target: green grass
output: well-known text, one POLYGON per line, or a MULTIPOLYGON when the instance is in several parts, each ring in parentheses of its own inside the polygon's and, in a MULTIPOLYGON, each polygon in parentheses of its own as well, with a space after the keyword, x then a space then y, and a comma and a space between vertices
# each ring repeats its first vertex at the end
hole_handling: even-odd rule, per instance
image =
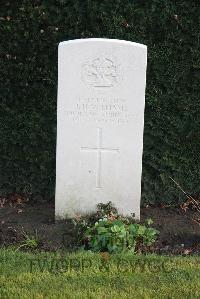
POLYGON ((138 299, 143 298, 153 298, 157 299, 162 298, 190 298, 192 299, 199 298, 200 290, 200 258, 196 256, 190 257, 173 257, 150 255, 145 256, 141 255, 135 256, 131 254, 121 254, 108 256, 108 260, 100 255, 89 252, 81 252, 69 254, 59 253, 25 253, 9 249, 6 250, 0 249, 0 298, 14 298, 27 299, 36 298, 41 299, 46 298, 50 299, 57 298, 76 298, 134 298, 138 299))

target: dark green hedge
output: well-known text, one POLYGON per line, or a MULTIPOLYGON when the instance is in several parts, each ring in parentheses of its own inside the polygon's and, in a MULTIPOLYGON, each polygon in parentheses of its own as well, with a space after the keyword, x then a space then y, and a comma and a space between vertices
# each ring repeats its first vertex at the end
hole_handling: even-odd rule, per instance
POLYGON ((145 120, 143 174, 143 201, 148 202, 172 202, 182 197, 168 177, 172 176, 187 190, 194 194, 200 194, 200 168, 199 164, 200 156, 200 102, 199 98, 200 70, 200 57, 199 53, 200 35, 200 26, 199 22, 200 10, 199 0, 182 1, 166 0, 137 0, 133 1, 127 0, 91 0, 1 1, 0 18, 0 141, 0 193, 20 192, 37 197, 54 198, 55 174, 56 110, 57 74, 57 46, 60 41, 79 38, 100 37, 123 39, 146 44, 148 48, 148 65, 145 120))

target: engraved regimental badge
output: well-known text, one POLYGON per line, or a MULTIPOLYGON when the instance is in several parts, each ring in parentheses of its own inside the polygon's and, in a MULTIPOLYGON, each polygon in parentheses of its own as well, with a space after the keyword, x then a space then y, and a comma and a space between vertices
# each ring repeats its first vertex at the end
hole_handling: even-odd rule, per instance
POLYGON ((117 84, 120 80, 121 77, 120 66, 115 63, 113 59, 105 57, 98 57, 86 62, 82 67, 82 79, 85 84, 88 85, 95 87, 103 88, 107 88, 112 87, 117 84))

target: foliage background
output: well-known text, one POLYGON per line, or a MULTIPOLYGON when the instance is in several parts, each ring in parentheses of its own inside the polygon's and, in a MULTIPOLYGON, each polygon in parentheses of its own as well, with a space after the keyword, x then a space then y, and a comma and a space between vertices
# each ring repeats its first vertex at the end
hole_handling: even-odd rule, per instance
POLYGON ((79 38, 102 37, 124 39, 141 43, 148 45, 148 64, 145 119, 142 193, 143 203, 176 203, 184 198, 169 179, 169 175, 174 178, 189 192, 196 195, 200 194, 200 168, 199 164, 200 152, 200 123, 199 119, 200 107, 199 95, 200 61, 199 49, 200 41, 200 4, 198 0, 183 1, 133 0, 89 0, 7 1, 1 0, 0 21, 0 166, 0 194, 16 192, 24 193, 33 199, 39 196, 48 199, 54 198, 55 178, 56 111, 57 74, 57 46, 60 41, 79 38))

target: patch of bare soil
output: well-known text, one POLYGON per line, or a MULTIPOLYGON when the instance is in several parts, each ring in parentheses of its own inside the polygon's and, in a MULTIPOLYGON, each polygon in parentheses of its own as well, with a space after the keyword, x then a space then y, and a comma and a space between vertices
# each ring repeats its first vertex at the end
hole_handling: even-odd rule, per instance
POLYGON ((151 218, 154 222, 153 226, 160 231, 159 238, 152 251, 159 253, 165 253, 182 254, 186 255, 191 254, 196 254, 200 253, 200 225, 192 220, 194 213, 193 211, 187 211, 187 218, 180 208, 171 208, 173 207, 163 208, 143 208, 141 211, 141 221, 143 221, 147 218, 151 218))
MULTIPOLYGON (((0 209, 0 246, 18 245, 17 244, 24 240, 24 234, 35 237, 37 235, 40 242, 39 248, 42 250, 48 250, 52 251, 62 249, 69 250, 73 250, 76 248, 74 232, 72 226, 69 221, 54 222, 54 205, 51 203, 35 203, 34 205, 17 203, 16 205, 3 205, 0 209)), ((150 217, 154 222, 153 226, 159 230, 160 234, 158 240, 155 245, 149 248, 147 252, 154 252, 162 254, 182 254, 187 255, 200 253, 200 227, 198 224, 191 221, 193 211, 189 211, 187 214, 189 218, 184 215, 179 208, 154 208, 150 207, 141 209, 141 222, 150 217)))

